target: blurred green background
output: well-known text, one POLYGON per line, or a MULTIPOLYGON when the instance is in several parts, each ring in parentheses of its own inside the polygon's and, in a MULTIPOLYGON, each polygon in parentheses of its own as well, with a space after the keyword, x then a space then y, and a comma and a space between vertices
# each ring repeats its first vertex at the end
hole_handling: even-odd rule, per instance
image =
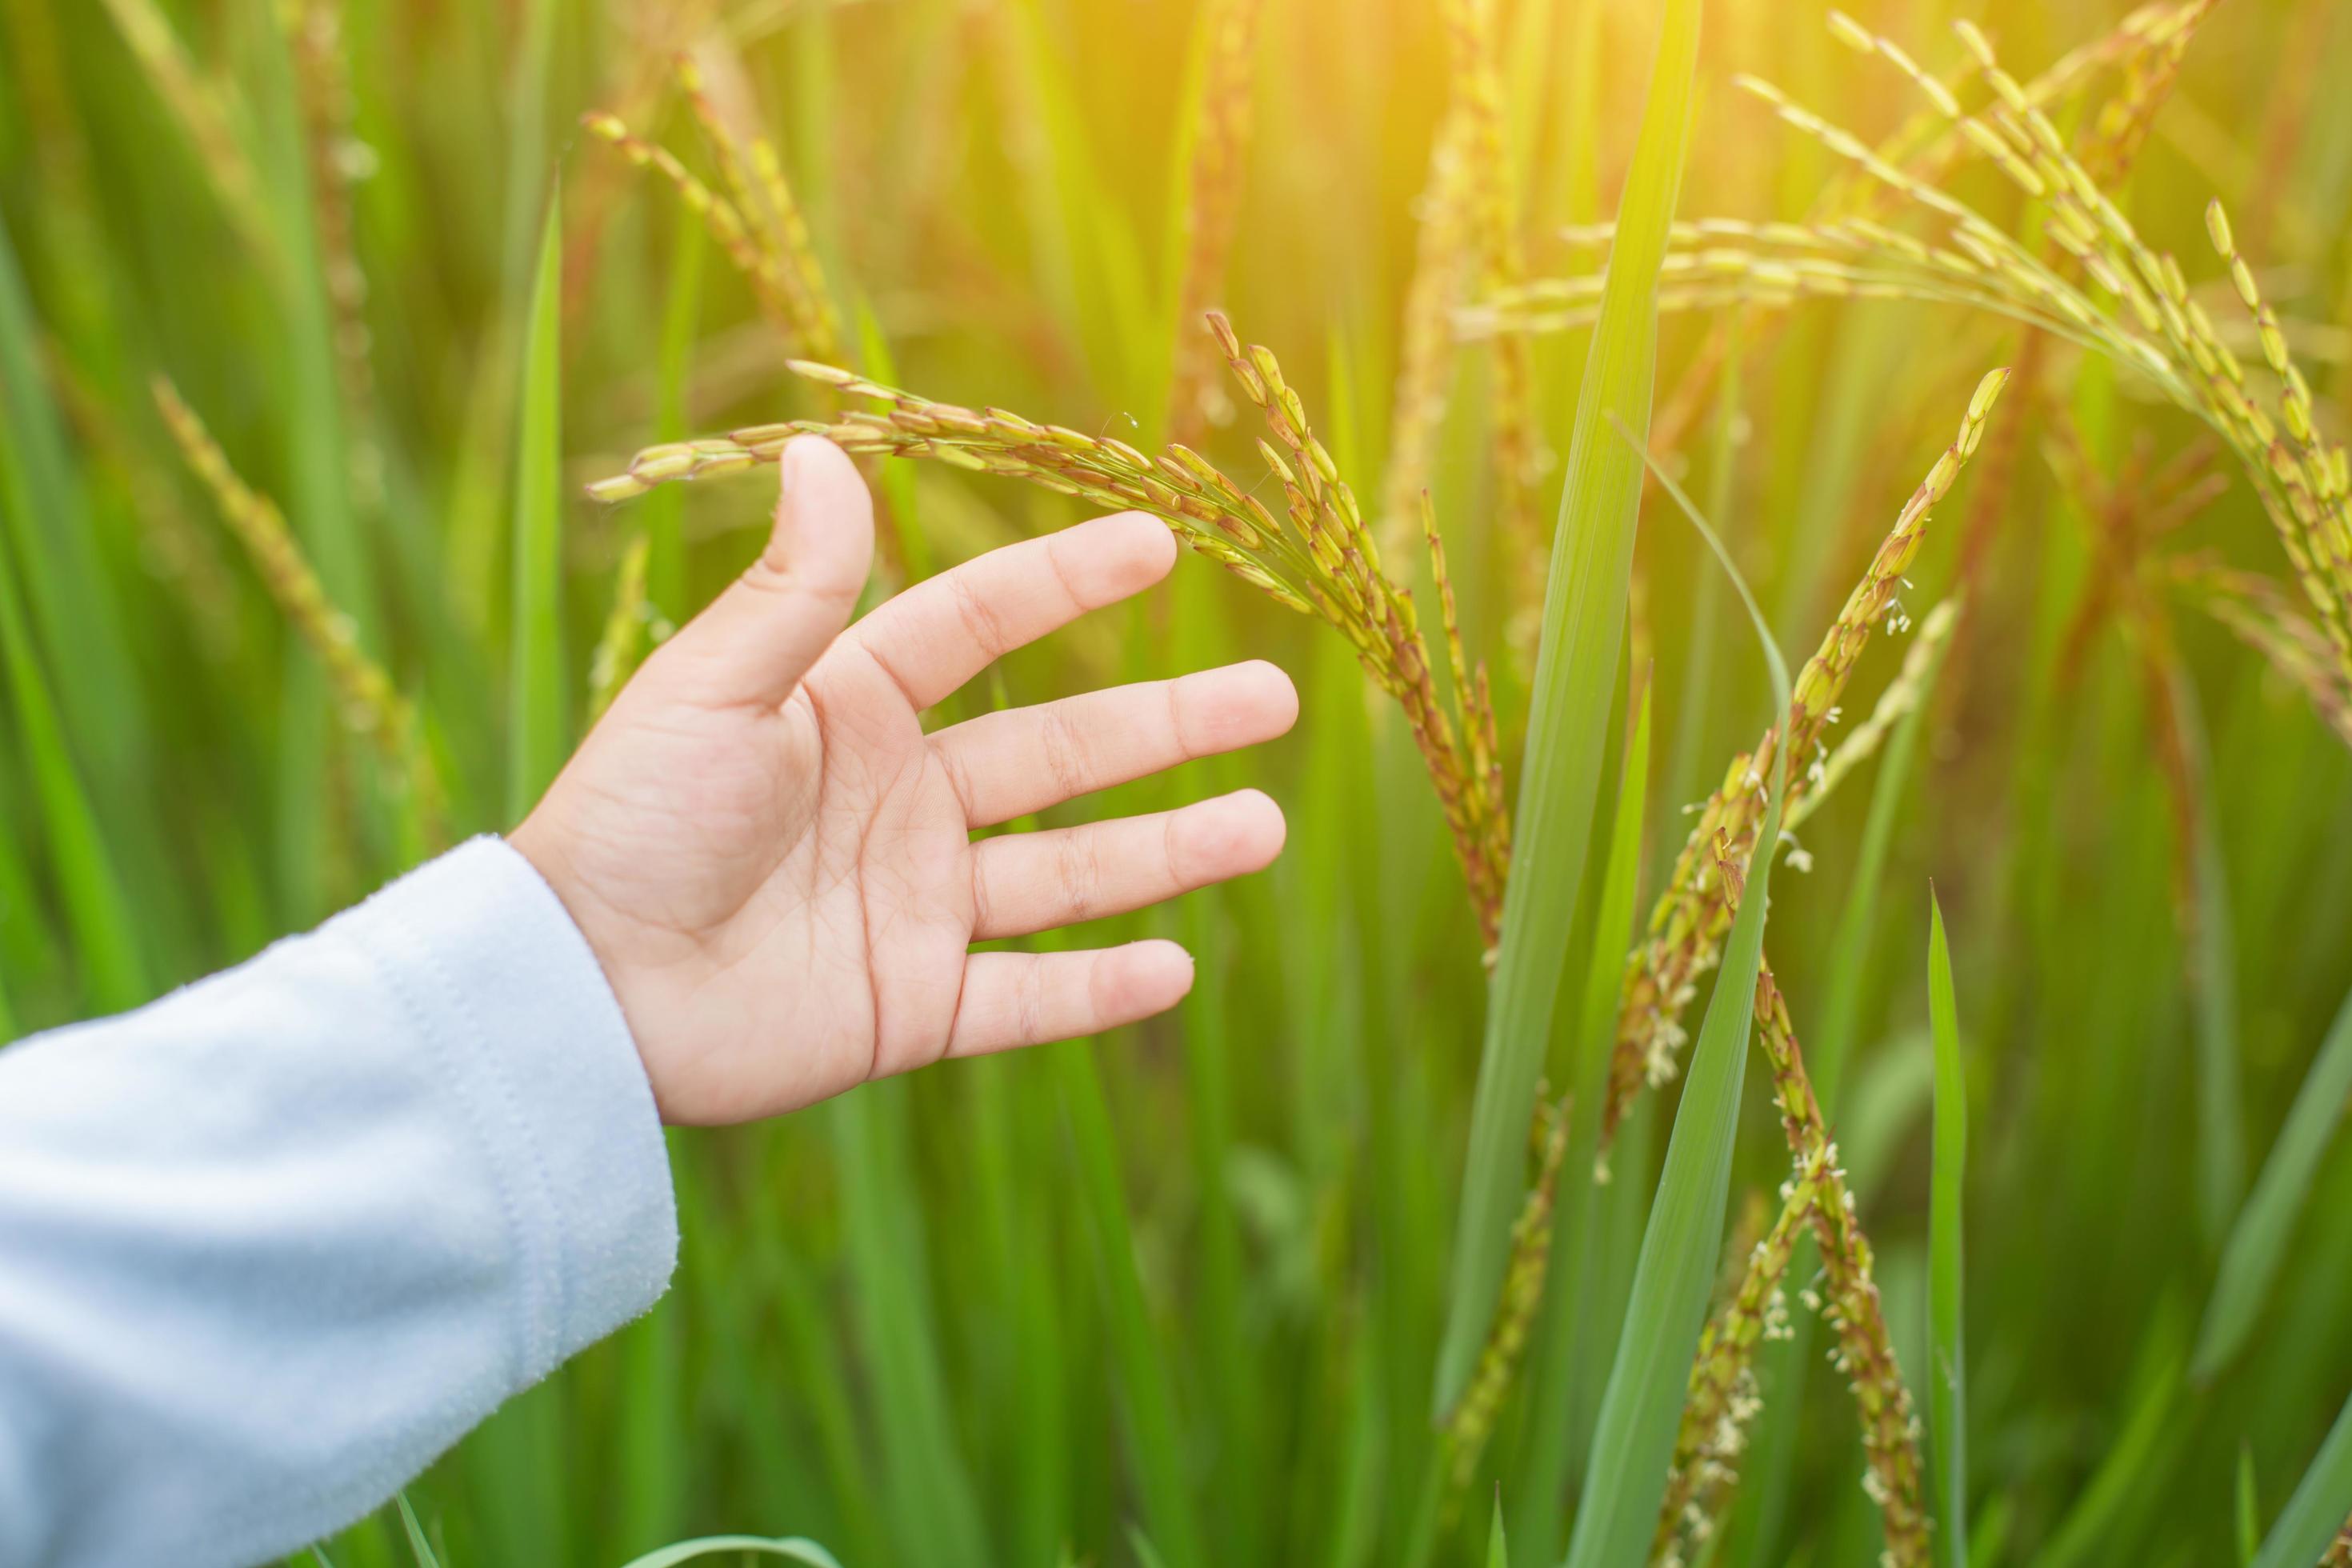
MULTIPOLYGON (((138 1003, 322 918, 415 861, 434 831, 192 475, 150 393, 167 375, 246 480, 280 508, 352 637, 414 705, 447 828, 510 825, 589 714, 592 658, 637 541, 650 552, 619 619, 657 636, 751 558, 764 531, 761 478, 673 487, 631 508, 577 498, 636 447, 824 410, 730 258, 658 175, 576 127, 585 110, 613 111, 717 184, 670 58, 689 49, 723 121, 778 147, 857 366, 918 390, 1146 448, 1166 438, 1180 347, 1202 302, 1230 310, 1245 340, 1271 344, 1366 500, 1396 445, 1395 388, 1432 147, 1458 82, 1446 9, 1433 0, 0 0, 0 1038, 138 1003), (1186 238, 1221 42, 1213 23, 1247 12, 1232 236, 1207 278, 1186 238), (561 189, 560 287, 532 310, 542 224, 561 189)), ((1461 870, 1398 715, 1366 686, 1348 648, 1195 561, 1150 600, 1010 659, 946 715, 1241 658, 1282 663, 1305 694, 1297 732, 1279 745, 1079 804, 1077 817, 1148 807, 1225 784, 1263 784, 1293 828, 1282 862, 1246 883, 1107 926, 1178 937, 1200 957, 1200 986, 1177 1016, 1095 1040, 870 1086, 774 1125, 673 1136, 685 1248, 673 1289, 648 1317, 497 1416, 412 1489, 452 1564, 613 1563, 682 1535, 801 1533, 850 1564, 1298 1563, 1472 1560, 1497 1489, 1516 1562, 1558 1561, 1675 1091, 1643 1097, 1533 1335, 1464 1504, 1428 1416, 1486 994, 1461 870)), ((2211 1563, 2260 1535, 2352 1391, 2352 1162, 2331 1137, 2347 1087, 2322 1073, 2305 1115, 2313 1161, 2263 1215, 2278 1264, 2230 1354, 2191 1371, 2224 1251, 2352 979, 2352 756, 2287 679, 2140 555, 2216 553, 2285 583, 2283 557, 2243 478, 2193 508, 2168 463, 2199 425, 2105 361, 2060 342, 1930 527, 1904 601, 1916 619, 1966 571, 1976 586, 1904 771, 1857 770, 1801 828, 1767 942, 1801 1037, 1838 1031, 1848 1066, 1830 1112, 1874 1247, 1886 1314, 1915 1394, 1925 1389, 1931 1058, 1926 925, 1931 879, 1952 934, 1969 1110, 1968 1508, 1977 1560, 2211 1563)), ((1659 374, 1664 463, 1709 510, 1792 659, 1809 654, 1984 370, 2020 362, 2023 330, 1950 305, 1903 300, 1667 315, 1659 374)), ((2352 352, 2352 8, 2228 0, 2201 22, 2117 202, 2217 317, 2237 313, 2202 230, 2207 199, 2224 199, 2332 434, 2352 352)), ((1486 13, 1507 126, 1506 188, 1533 277, 1599 265, 1556 236, 1607 216, 1632 152, 1657 10, 1629 0, 1515 0, 1486 13)), ((1837 42, 1814 5, 1727 0, 1709 7, 1682 213, 1794 218, 1837 174, 1822 150, 1728 89, 1752 71, 1872 140, 1895 131, 1916 94, 1837 42)), ((1629 667, 1653 695, 1646 911, 1703 796, 1771 719, 1738 604, 1692 532, 1654 503, 1643 520, 1629 667)), ((1812 1352, 1766 1365, 1763 1409, 1717 1563, 1875 1561, 1853 1402, 1812 1352)), ((1524 586, 1544 568, 1498 523, 1492 357, 1481 345, 1453 364, 1427 473, 1474 655, 1487 659, 1507 752, 1526 712, 1524 586)), ((926 463, 877 469, 899 539, 894 581, 1078 515, 1059 497, 926 463)), ((2125 17, 2098 0, 1991 0, 1973 12, 2021 77, 2125 17)), ((1762 1071, 1749 1073, 1731 1228, 1751 1240, 1788 1166, 1762 1071)), ((1556 452, 1585 363, 1581 331, 1534 340, 1533 408, 1556 452)), ((1962 58, 1937 0, 1855 7, 1935 70, 1962 58)), ((1904 638, 1865 650, 1843 706, 1850 725, 1901 668, 1904 638)), ((362 1525, 328 1548, 338 1565, 405 1561, 396 1522, 362 1525)), ((1587 927, 1559 957, 1564 1082, 1591 952, 1587 927)), ((1213 405, 1202 447, 1232 474, 1255 472, 1248 424, 1213 405)), ((2071 134, 2116 88, 2112 67, 2052 108, 2071 134)))

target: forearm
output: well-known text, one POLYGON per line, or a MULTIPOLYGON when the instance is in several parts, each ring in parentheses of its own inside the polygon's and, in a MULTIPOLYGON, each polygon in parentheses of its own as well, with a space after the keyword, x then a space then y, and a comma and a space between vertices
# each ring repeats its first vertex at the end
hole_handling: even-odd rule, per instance
POLYGON ((676 1253, 675 1217, 658 1121, 634 1046, 603 974, 555 897, 511 848, 487 839, 456 851, 310 934, 127 1016, 59 1031, 0 1053, 0 1563, 248 1562, 283 1552, 365 1512, 515 1392, 651 1304, 666 1285, 676 1253))

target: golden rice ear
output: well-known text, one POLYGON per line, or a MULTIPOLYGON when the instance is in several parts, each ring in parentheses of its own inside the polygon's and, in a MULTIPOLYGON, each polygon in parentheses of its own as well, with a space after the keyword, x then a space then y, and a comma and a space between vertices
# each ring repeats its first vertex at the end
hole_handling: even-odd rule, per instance
POLYGON ((1508 825, 1491 694, 1462 653, 1448 584, 1444 584, 1449 663, 1456 674, 1451 706, 1441 697, 1410 592, 1385 574, 1351 489, 1306 419, 1304 405, 1269 349, 1244 346, 1223 313, 1209 312, 1211 332, 1274 437, 1260 450, 1284 489, 1288 516, 1279 518, 1196 452, 1179 444, 1150 457, 1125 442, 992 409, 979 411, 935 402, 812 361, 789 362, 794 374, 877 406, 827 420, 778 422, 642 449, 623 472, 589 484, 588 496, 606 503, 632 500, 660 485, 705 479, 776 461, 793 435, 822 434, 856 456, 915 458, 1020 480, 1108 508, 1145 510, 1164 519, 1182 542, 1286 608, 1322 619, 1345 637, 1370 679, 1402 707, 1454 837, 1482 934, 1490 943, 1498 925, 1508 853, 1508 825))

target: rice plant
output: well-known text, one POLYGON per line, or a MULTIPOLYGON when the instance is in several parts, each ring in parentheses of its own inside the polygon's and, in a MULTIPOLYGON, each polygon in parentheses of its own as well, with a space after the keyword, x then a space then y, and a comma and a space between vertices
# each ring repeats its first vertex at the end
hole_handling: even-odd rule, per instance
POLYGON ((1197 556, 1159 596, 1006 661, 938 719, 1249 657, 1282 661, 1306 699, 1295 738, 1059 811, 1076 820, 1246 781, 1285 799, 1294 841, 1274 872, 1100 931, 1183 939, 1199 983, 1179 1013, 1110 1037, 941 1068, 754 1130, 670 1134, 686 1250, 662 1307, 497 1416, 320 1561, 659 1564, 740 1552, 812 1563, 1831 1564, 2347 1563, 2352 1519, 2352 1160, 2339 1133, 2352 1051, 2352 481, 2345 449, 2352 19, 2291 0, 1776 9, 1737 0, 1256 0, 360 5, 346 0, 0 1, 0 1037, 132 1005, 315 921, 463 835, 508 827, 651 649, 742 566, 785 442, 821 433, 859 458, 885 522, 872 600, 993 545, 1111 510, 1153 513, 1197 556))

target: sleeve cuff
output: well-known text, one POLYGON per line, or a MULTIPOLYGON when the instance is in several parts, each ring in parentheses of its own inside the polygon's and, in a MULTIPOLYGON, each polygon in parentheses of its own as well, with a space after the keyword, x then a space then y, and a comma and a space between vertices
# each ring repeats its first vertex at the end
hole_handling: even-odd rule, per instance
POLYGON ((520 1293, 513 1385, 519 1390, 648 1309, 666 1289, 677 1259, 677 1232, 670 1171, 656 1104, 627 1024, 600 965, 559 899, 526 858, 499 837, 478 837, 394 883, 328 927, 373 959, 426 1036, 440 1045, 497 1180, 527 1288, 520 1293))

